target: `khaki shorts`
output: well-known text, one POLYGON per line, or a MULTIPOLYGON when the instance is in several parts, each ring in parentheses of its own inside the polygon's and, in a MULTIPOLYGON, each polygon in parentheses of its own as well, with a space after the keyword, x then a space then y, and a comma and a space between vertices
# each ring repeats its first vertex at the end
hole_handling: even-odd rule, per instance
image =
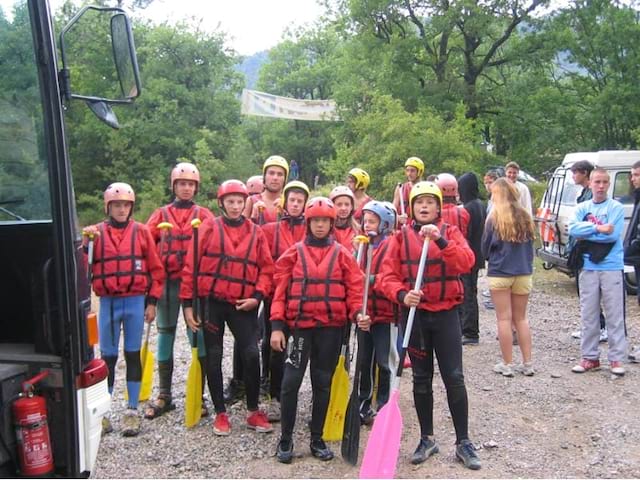
POLYGON ((488 277, 490 290, 511 290, 512 294, 523 295, 531 294, 532 286, 532 275, 519 275, 521 276, 503 277, 488 277))

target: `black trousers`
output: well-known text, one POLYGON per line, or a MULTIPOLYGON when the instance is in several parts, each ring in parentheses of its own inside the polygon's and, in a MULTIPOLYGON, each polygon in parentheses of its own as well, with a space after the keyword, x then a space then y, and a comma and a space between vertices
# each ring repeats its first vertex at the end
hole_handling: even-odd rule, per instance
POLYGON ((460 319, 462 335, 472 338, 479 338, 479 311, 477 297, 478 270, 472 270, 469 274, 461 275, 461 279, 464 287, 464 298, 463 302, 460 306, 460 319))
POLYGON ((223 396, 222 361, 225 324, 228 325, 234 337, 239 354, 242 360, 244 381, 246 389, 246 398, 248 411, 258 410, 260 373, 257 339, 258 334, 257 309, 249 311, 237 311, 234 304, 210 298, 202 300, 201 312, 203 312, 204 324, 204 338, 206 349, 206 371, 210 393, 217 414, 226 411, 223 396))
POLYGON ((456 434, 456 443, 468 438, 468 399, 463 372, 461 334, 457 308, 439 312, 431 312, 417 309, 408 349, 412 364, 414 401, 422 437, 433 435, 433 396, 434 352, 437 358, 440 372, 447 394, 447 398, 456 434))
POLYGON ((281 436, 283 440, 291 440, 296 419, 298 394, 308 364, 310 361, 310 375, 312 387, 311 441, 321 438, 329 401, 331 383, 332 377, 338 361, 344 331, 343 327, 326 327, 322 328, 299 329, 290 334, 287 343, 287 356, 285 362, 281 393, 281 436))

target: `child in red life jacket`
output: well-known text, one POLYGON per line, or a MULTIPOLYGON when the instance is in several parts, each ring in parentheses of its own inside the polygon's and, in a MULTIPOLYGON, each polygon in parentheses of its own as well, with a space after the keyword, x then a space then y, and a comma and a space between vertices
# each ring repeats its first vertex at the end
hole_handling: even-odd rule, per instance
POLYGON ((182 302, 185 319, 189 328, 196 333, 202 326, 206 351, 206 372, 211 396, 216 412, 213 428, 216 435, 229 435, 231 427, 223 398, 222 364, 224 329, 228 325, 236 341, 243 360, 248 412, 247 426, 259 432, 271 432, 273 427, 267 420, 266 414, 258 409, 259 391, 259 366, 257 309, 260 301, 271 293, 271 278, 273 274, 273 264, 266 239, 260 228, 242 215, 248 193, 244 184, 237 180, 227 180, 219 186, 217 197, 223 216, 205 222, 198 233, 198 246, 194 248, 196 235, 190 245, 183 271, 179 295, 182 302), (193 304, 194 288, 199 299, 199 310, 196 315, 193 304), (193 283, 194 271, 198 284, 193 283))
MULTIPOLYGON (((124 348, 128 401, 128 410, 124 417, 122 435, 135 436, 140 432, 140 420, 137 410, 142 374, 140 352, 144 322, 150 323, 155 319, 157 302, 162 293, 164 277, 164 270, 156 250, 154 240, 146 225, 133 221, 131 217, 135 201, 135 194, 131 186, 125 183, 115 182, 104 191, 104 207, 109 220, 83 229, 84 236, 94 238, 93 253, 92 280, 93 290, 100 299, 99 334, 101 354, 109 369, 108 380, 109 393, 113 394, 115 369, 117 360, 121 324, 124 332, 124 348)), ((106 431, 113 430, 108 419, 102 424, 106 431)))
POLYGON ((361 316, 361 309, 364 278, 351 253, 333 239, 331 235, 336 217, 336 211, 332 202, 326 197, 315 197, 308 202, 305 212, 307 223, 307 237, 290 248, 278 259, 274 278, 275 290, 271 311, 272 330, 271 345, 274 350, 281 352, 286 349, 287 355, 281 391, 281 403, 282 413, 281 436, 277 449, 277 460, 283 463, 290 463, 293 457, 293 443, 292 438, 296 417, 299 390, 309 361, 311 372, 313 410, 311 421, 311 453, 320 460, 331 460, 334 455, 321 438, 329 400, 331 379, 337 363, 346 324, 350 320, 356 320, 361 329, 367 330, 370 320, 368 316, 361 316))
POLYGON ((346 181, 346 185, 354 193, 354 205, 353 218, 359 226, 362 220, 362 210, 365 204, 373 199, 367 195, 366 191, 370 183, 370 176, 366 171, 360 168, 352 168, 348 173, 346 181))
POLYGON ((462 205, 458 203, 458 183, 456 178, 452 174, 446 173, 441 173, 436 178, 435 182, 442 193, 443 199, 443 203, 441 215, 443 221, 450 225, 456 225, 466 239, 468 234, 468 228, 470 221, 470 217, 469 213, 462 205))
POLYGON ((279 218, 282 211, 281 195, 289 174, 289 165, 287 161, 284 157, 277 155, 273 155, 265 160, 262 167, 263 177, 263 189, 261 193, 251 195, 245 205, 244 216, 251 219, 255 223, 262 225, 266 223, 276 222, 279 218))
POLYGON ((390 239, 386 256, 381 269, 381 281, 375 284, 376 290, 405 307, 417 307, 415 319, 412 330, 404 334, 410 336, 408 351, 412 363, 414 402, 421 430, 421 438, 412 458, 412 463, 419 464, 438 451, 438 447, 433 438, 433 395, 432 382, 434 370, 434 352, 437 357, 439 369, 447 392, 448 403, 456 434, 456 455, 469 469, 480 469, 480 462, 468 435, 468 398, 463 375, 461 333, 457 307, 463 301, 463 288, 459 276, 470 271, 474 263, 474 255, 459 229, 441 221, 442 195, 436 184, 429 182, 419 182, 411 189, 410 204, 413 224, 405 226, 390 239), (414 290, 421 252, 425 239, 429 239, 428 254, 421 291, 414 290))
POLYGON ((335 206, 336 210, 336 222, 333 231, 334 238, 351 252, 354 252, 354 237, 359 234, 359 228, 353 217, 355 206, 355 197, 351 189, 346 186, 336 186, 330 193, 329 197, 335 206))
MULTIPOLYGON (((284 214, 278 222, 270 223, 263 225, 262 229, 267 239, 274 262, 291 246, 304 239, 306 228, 304 213, 306 203, 310 194, 308 186, 301 181, 295 180, 288 183, 283 190, 283 196, 284 214)), ((268 417, 271 422, 280 420, 280 392, 284 367, 284 353, 273 351, 270 346, 271 328, 270 314, 271 306, 271 299, 264 299, 264 315, 265 327, 264 340, 262 344, 262 374, 261 385, 268 385, 270 400, 268 411, 268 417)))
MULTIPOLYGON (((203 221, 214 217, 213 213, 205 207, 197 205, 194 201, 200 182, 200 175, 196 166, 190 163, 183 162, 178 164, 172 169, 170 181, 175 200, 171 203, 155 210, 146 223, 153 236, 162 260, 167 276, 163 295, 158 305, 157 331, 158 329, 157 352, 159 387, 158 396, 145 407, 145 418, 152 419, 174 408, 172 397, 173 354, 176 329, 180 306, 178 295, 180 284, 181 272, 185 262, 188 247, 192 237, 191 221, 197 218, 203 221), (161 230, 158 225, 165 222, 171 224, 171 229, 161 230)), ((198 336, 198 349, 204 372, 204 361, 205 351, 202 336, 198 336)), ((203 415, 207 414, 206 408, 203 402, 203 415)), ((187 328, 187 333, 191 341, 191 331, 187 328)))
MULTIPOLYGON (((377 366, 379 371, 376 401, 378 410, 387 403, 389 398, 391 377, 396 373, 399 358, 397 350, 398 336, 397 320, 399 307, 382 295, 376 292, 373 287, 379 279, 380 269, 388 248, 388 235, 393 233, 396 223, 396 212, 391 204, 372 200, 363 207, 363 231, 369 236, 373 250, 370 280, 371 288, 366 312, 371 318, 371 326, 369 332, 362 332, 359 336, 358 348, 361 352, 361 372, 359 388, 359 405, 361 422, 368 425, 372 423, 376 413, 371 407, 377 366)), ((365 268, 366 260, 362 259, 360 267, 365 268)))

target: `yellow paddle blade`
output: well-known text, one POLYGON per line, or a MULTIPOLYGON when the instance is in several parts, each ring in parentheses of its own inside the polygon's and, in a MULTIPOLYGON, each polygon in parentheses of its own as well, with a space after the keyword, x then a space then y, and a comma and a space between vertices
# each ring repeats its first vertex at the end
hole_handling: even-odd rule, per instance
POLYGON ((191 363, 188 373, 186 388, 185 411, 185 424, 187 428, 191 428, 197 424, 201 418, 202 398, 202 380, 201 367, 198 355, 198 351, 197 346, 190 351, 192 352, 191 363))
POLYGON ((148 345, 146 342, 141 349, 142 378, 141 383, 141 387, 139 397, 139 401, 146 401, 151 397, 153 381, 154 359, 154 353, 148 349, 148 345))
POLYGON ((342 439, 343 434, 345 417, 349 398, 349 377, 345 367, 345 356, 341 354, 332 378, 331 387, 330 398, 324 425, 322 438, 326 441, 338 441, 342 439))

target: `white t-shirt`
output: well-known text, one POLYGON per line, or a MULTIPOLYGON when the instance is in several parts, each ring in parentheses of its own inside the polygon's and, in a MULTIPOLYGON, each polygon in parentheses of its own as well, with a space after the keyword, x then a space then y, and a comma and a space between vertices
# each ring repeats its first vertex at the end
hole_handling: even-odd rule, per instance
POLYGON ((524 209, 532 215, 532 201, 530 191, 526 185, 518 181, 516 181, 515 185, 518 191, 520 196, 519 200, 524 209))

